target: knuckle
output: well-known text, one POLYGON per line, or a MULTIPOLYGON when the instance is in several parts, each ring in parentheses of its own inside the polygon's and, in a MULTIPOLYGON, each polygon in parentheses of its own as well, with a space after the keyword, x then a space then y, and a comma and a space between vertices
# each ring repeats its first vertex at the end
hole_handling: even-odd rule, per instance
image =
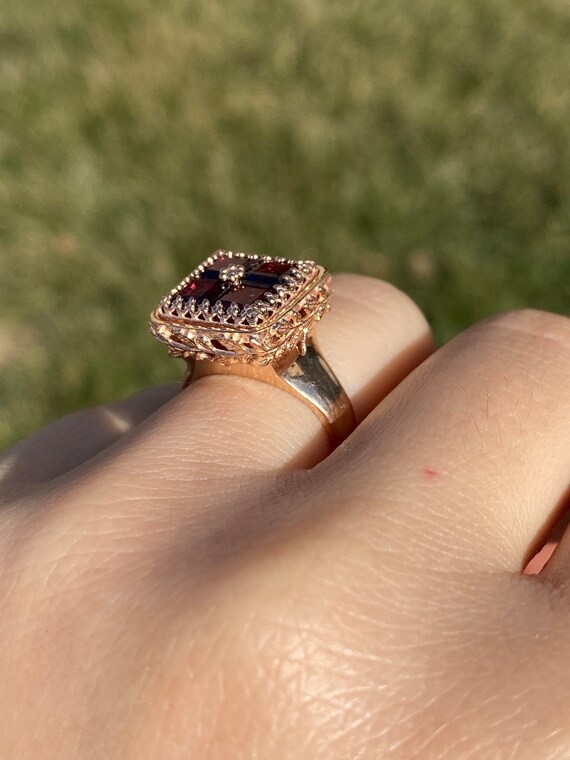
POLYGON ((372 277, 349 273, 342 273, 334 276, 333 285, 335 292, 348 299, 360 303, 366 303, 366 307, 373 312, 380 315, 385 319, 392 319, 399 324, 403 322, 408 326, 415 325, 419 331, 430 331, 426 318, 420 308, 410 296, 395 286, 385 281, 372 277))
MULTIPOLYGON (((434 411, 445 416, 458 434, 456 462, 486 461, 489 456, 508 456, 508 466, 513 474, 515 466, 520 468, 521 477, 525 477, 525 462, 540 451, 552 455, 553 447, 562 452, 568 445, 567 421, 570 410, 570 320, 546 312, 523 310, 504 313, 478 323, 443 348, 432 369, 432 386, 440 389, 435 399, 434 411)), ((498 468, 494 477, 499 485, 505 474, 498 468)), ((449 439, 443 442, 447 451, 449 439)))
POLYGON ((376 303, 381 303, 386 305, 396 313, 401 315, 405 315, 410 318, 413 318, 427 326, 427 321, 421 309, 411 297, 403 291, 388 283, 384 283, 384 288, 376 294, 377 299, 376 303))
POLYGON ((516 357, 516 364, 528 368, 550 367, 565 375, 570 372, 570 318, 561 315, 533 309, 520 309, 501 313, 478 323, 467 332, 468 344, 478 343, 503 352, 505 357, 516 357))
POLYGON ((533 343, 538 341, 544 344, 550 342, 570 349, 570 318, 563 315, 527 308, 525 309, 511 310, 493 317, 482 324, 487 324, 493 329, 498 328, 525 338, 533 343))

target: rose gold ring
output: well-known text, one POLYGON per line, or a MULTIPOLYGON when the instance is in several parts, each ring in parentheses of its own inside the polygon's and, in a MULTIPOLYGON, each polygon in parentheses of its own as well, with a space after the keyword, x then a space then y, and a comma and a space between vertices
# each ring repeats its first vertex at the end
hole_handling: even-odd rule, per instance
POLYGON ((235 374, 253 378, 281 388, 303 400, 319 416, 335 445, 345 439, 356 426, 352 405, 346 393, 328 364, 319 352, 314 335, 314 327, 330 308, 331 275, 325 268, 313 262, 253 255, 219 250, 202 263, 162 299, 150 318, 151 330, 158 339, 168 345, 170 356, 185 358, 188 368, 183 387, 208 374, 235 374))

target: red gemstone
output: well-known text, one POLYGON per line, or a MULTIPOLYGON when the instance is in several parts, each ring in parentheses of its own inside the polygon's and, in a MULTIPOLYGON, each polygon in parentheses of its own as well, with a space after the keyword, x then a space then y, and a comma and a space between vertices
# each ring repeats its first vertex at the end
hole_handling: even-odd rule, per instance
POLYGON ((196 299, 197 303, 207 299, 212 302, 216 301, 227 289, 226 284, 219 280, 203 279, 193 279, 180 290, 179 295, 186 299, 191 297, 196 299))
POLYGON ((219 300, 226 309, 234 303, 241 307, 248 306, 260 299, 276 285, 280 283, 280 277, 291 269, 292 265, 288 263, 273 261, 260 262, 256 259, 242 258, 234 258, 233 262, 243 264, 246 270, 245 276, 238 285, 219 280, 220 271, 229 265, 232 261, 232 257, 222 254, 198 276, 183 286, 178 294, 185 300, 194 298, 199 304, 206 300, 213 304, 219 300))
POLYGON ((264 273, 276 275, 280 276, 280 275, 284 274, 292 268, 291 264, 284 262, 268 261, 270 262, 265 262, 256 267, 253 271, 257 273, 264 273))
MULTIPOLYGON (((205 269, 201 275, 202 278, 211 279, 217 279, 221 270, 228 266, 232 262, 228 256, 221 254, 211 265, 207 265, 205 269)), ((235 259, 236 263, 241 263, 241 259, 235 259)))
POLYGON ((269 289, 280 282, 280 277, 292 269, 292 265, 287 263, 272 261, 267 262, 263 262, 246 274, 244 281, 246 284, 269 289))
POLYGON ((229 291, 220 298, 221 301, 226 308, 232 304, 236 303, 241 306, 250 305, 263 296, 266 291, 265 288, 258 288, 245 286, 229 291))

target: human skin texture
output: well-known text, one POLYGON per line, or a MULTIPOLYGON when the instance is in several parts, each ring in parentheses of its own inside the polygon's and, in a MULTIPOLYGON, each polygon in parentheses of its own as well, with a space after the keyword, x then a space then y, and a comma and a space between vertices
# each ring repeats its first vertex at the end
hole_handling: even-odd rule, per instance
POLYGON ((21 760, 331 760, 509 758, 551 760, 570 757, 570 541, 564 534, 546 567, 533 576, 522 572, 563 514, 570 483, 570 319, 530 310, 504 314, 475 325, 435 353, 426 320, 406 296, 385 283, 351 275, 336 275, 332 313, 317 326, 321 348, 352 399, 359 425, 347 441, 332 452, 317 416, 297 398, 253 380, 223 376, 203 378, 180 394, 175 386, 148 390, 116 405, 84 411, 53 424, 0 457, 0 757, 21 760))

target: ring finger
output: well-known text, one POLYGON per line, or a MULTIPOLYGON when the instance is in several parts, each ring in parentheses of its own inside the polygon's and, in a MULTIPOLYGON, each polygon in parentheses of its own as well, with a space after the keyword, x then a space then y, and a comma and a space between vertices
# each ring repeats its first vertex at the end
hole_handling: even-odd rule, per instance
MULTIPOLYGON (((120 442, 121 451, 107 465, 121 482, 127 473, 136 474, 142 489, 168 480, 170 489, 179 482, 186 493, 188 480, 215 482, 246 472, 262 472, 290 467, 310 467, 329 453, 329 437, 314 412, 297 398, 279 389, 252 379, 229 375, 214 375, 201 378, 120 442)), ((354 275, 339 275, 334 278, 334 293, 331 313, 318 324, 317 336, 321 350, 351 399, 359 423, 378 402, 432 351, 433 343, 425 318, 409 298, 390 285, 373 279, 354 275)))

